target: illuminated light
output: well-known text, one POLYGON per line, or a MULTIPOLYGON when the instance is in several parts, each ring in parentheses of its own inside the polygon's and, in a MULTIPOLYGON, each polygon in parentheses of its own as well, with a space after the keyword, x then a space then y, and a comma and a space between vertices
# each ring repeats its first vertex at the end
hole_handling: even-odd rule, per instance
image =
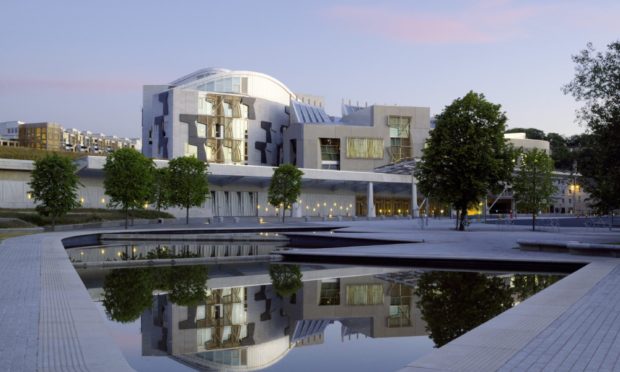
POLYGON ((106 203, 105 198, 101 198, 101 203, 104 204, 106 203))
POLYGON ((120 252, 121 251, 117 252, 117 256, 119 256, 119 257, 123 254, 120 252))
POLYGON ((316 207, 318 207, 316 208, 320 207, 320 203, 317 203, 316 207))
POLYGON ((105 254, 105 249, 101 249, 101 253, 102 255, 105 254))
POLYGON ((328 218, 332 218, 332 214, 330 214, 329 213, 328 218))
POLYGON ((260 209, 262 207, 259 205, 257 205, 257 209, 260 209))
POLYGON ((309 208, 309 206, 307 204, 305 208, 306 208, 307 211, 309 208))
POLYGON ((84 254, 83 250, 82 252, 81 250, 80 255, 83 256, 84 254))
POLYGON ((324 208, 326 206, 326 202, 324 202, 323 204, 324 208))
POLYGON ((30 192, 28 192, 27 195, 26 194, 28 200, 31 200, 32 198, 32 193, 30 192))
POLYGON ((84 204, 85 200, 84 197, 80 197, 80 203, 83 204, 84 204))
POLYGON ((333 204, 334 207, 338 205, 337 204, 335 201, 333 204))
POLYGON ((303 202, 302 199, 299 199, 298 202, 299 203, 301 204, 303 202))
POLYGON ((349 204, 349 208, 352 208, 352 204, 349 204))
POLYGON ((276 236, 279 236, 279 234, 277 233, 273 234, 276 236))
POLYGON ((132 250, 134 254, 137 250, 136 247, 133 247, 132 250))
POLYGON ((398 214, 401 214, 401 209, 398 209, 398 214))
POLYGON ((333 209, 332 208, 328 209, 331 211, 329 212, 333 212, 333 209))
POLYGON ((444 212, 443 208, 442 210, 441 208, 440 213, 443 214, 444 212))
POLYGON ((316 212, 316 208, 313 208, 312 211, 315 212, 316 212))
POLYGON ((339 209, 342 210, 343 210, 343 206, 340 206, 339 209))
POLYGON ((266 212, 268 212, 268 208, 266 206, 265 211, 266 212))
POLYGON ((144 205, 144 209, 147 209, 149 205, 150 204, 146 203, 144 205))

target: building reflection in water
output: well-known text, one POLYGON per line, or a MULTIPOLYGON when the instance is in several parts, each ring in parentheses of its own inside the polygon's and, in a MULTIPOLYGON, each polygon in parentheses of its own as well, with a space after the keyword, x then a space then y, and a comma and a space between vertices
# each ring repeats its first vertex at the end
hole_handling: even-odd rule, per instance
POLYGON ((281 297, 271 284, 208 288, 206 302, 193 306, 180 306, 171 302, 167 294, 154 295, 153 307, 142 314, 141 321, 143 355, 168 355, 180 362, 196 368, 250 370, 264 368, 275 363, 286 355, 292 348, 323 343, 326 326, 339 320, 343 338, 360 335, 374 338, 425 335, 425 325, 415 305, 412 283, 404 284, 392 281, 390 274, 354 276, 338 278, 327 277, 303 282, 302 288, 292 295, 281 297))
POLYGON ((93 294, 99 290, 109 318, 124 322, 141 318, 142 340, 142 354, 146 356, 168 356, 192 368, 218 370, 253 370, 267 367, 277 362, 294 348, 323 343, 326 327, 335 322, 340 322, 342 340, 363 336, 375 338, 429 335, 438 347, 559 280, 560 276, 528 274, 513 274, 401 270, 393 268, 312 266, 248 264, 242 265, 188 266, 111 270, 102 281, 101 274, 91 270, 83 270, 81 276, 93 294), (135 301, 144 296, 146 301, 135 301))

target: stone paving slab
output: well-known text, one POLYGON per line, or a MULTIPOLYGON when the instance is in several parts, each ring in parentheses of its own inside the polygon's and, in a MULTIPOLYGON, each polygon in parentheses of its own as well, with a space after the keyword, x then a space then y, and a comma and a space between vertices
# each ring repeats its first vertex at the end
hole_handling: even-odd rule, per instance
POLYGON ((0 274, 3 284, 0 288, 2 331, 0 335, 0 358, 3 370, 18 371, 133 371, 109 335, 100 315, 68 258, 57 234, 39 234, 5 240, 0 246, 0 274))

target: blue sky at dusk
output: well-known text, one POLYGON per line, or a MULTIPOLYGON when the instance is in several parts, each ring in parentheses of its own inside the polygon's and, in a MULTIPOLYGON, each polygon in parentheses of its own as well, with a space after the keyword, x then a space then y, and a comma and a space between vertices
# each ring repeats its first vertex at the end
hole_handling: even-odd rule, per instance
POLYGON ((0 120, 55 121, 64 126, 124 136, 140 136, 142 85, 166 83, 200 68, 209 66, 262 72, 274 76, 294 91, 325 96, 328 114, 340 115, 340 100, 430 107, 432 115, 439 113, 444 106, 471 90, 484 93, 490 101, 501 104, 509 119, 509 127, 524 126, 570 135, 582 132, 583 128, 573 121, 578 104, 560 88, 573 78, 574 67, 571 57, 591 42, 601 51, 608 43, 620 38, 620 1, 527 0, 433 1, 197 1, 49 1, 3 0, 0 15, 0 120))

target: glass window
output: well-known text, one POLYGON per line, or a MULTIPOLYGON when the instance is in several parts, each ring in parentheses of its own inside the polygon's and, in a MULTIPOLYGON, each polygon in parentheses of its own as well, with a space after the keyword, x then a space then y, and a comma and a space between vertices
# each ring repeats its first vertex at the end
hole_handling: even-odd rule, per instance
POLYGON ((383 303, 383 285, 379 284, 359 284, 357 285, 347 285, 346 290, 346 301, 347 305, 375 305, 383 303))
POLYGON ((384 154, 383 143, 383 138, 347 138, 347 146, 346 153, 348 158, 367 159, 383 159, 384 154))

